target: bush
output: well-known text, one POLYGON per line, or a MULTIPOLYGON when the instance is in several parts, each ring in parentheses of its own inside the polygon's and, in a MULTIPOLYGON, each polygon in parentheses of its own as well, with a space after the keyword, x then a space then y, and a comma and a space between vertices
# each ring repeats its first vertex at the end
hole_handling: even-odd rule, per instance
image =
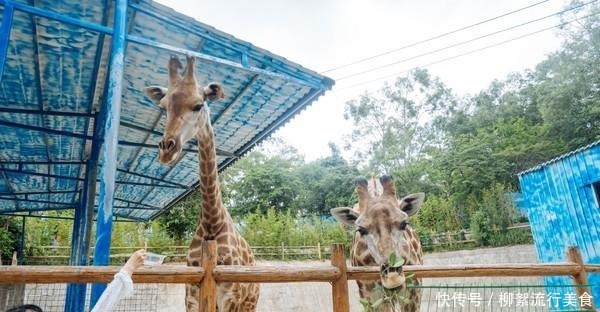
POLYGON ((323 220, 317 216, 313 216, 301 218, 294 217, 290 212, 284 213, 278 212, 274 209, 270 209, 264 214, 258 212, 246 215, 240 222, 240 230, 241 234, 248 242, 252 246, 281 246, 282 243, 287 246, 315 246, 318 244, 325 246, 335 243, 339 243, 346 244, 351 242, 351 237, 347 231, 340 225, 333 221, 327 220, 323 220))
POLYGON ((526 229, 515 229, 507 231, 503 231, 495 232, 491 235, 490 245, 495 246, 501 246, 523 244, 533 244, 533 238, 529 229, 525 228, 526 229))
POLYGON ((17 250, 18 246, 18 241, 20 233, 19 227, 13 218, 9 217, 0 217, 0 255, 3 261, 11 260, 13 251, 17 250))
POLYGON ((470 224, 471 230, 472 238, 477 241, 480 245, 485 246, 489 245, 490 241, 492 237, 492 232, 491 230, 489 216, 483 210, 479 210, 473 215, 471 219, 471 226, 470 224))

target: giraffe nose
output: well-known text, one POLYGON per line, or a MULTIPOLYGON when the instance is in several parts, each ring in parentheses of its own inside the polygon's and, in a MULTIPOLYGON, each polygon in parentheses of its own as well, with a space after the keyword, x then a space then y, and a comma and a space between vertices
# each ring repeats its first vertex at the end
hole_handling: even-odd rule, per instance
POLYGON ((176 141, 174 139, 170 138, 168 139, 164 139, 162 140, 158 143, 159 149, 164 150, 168 152, 172 151, 176 145, 176 141))

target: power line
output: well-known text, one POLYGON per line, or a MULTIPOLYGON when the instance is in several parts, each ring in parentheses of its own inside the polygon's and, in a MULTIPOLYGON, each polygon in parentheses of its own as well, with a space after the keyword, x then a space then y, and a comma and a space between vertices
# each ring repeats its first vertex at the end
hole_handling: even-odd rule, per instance
POLYGON ((542 17, 519 24, 493 32, 464 41, 456 43, 440 48, 410 57, 397 61, 379 66, 355 73, 341 77, 336 79, 336 81, 339 81, 364 74, 382 69, 395 65, 399 64, 422 57, 453 48, 492 36, 508 31, 531 24, 552 17, 562 14, 566 12, 574 10, 593 3, 599 0, 594 0, 589 2, 542 17))
POLYGON ((386 55, 405 49, 412 47, 434 40, 465 30, 484 24, 489 22, 530 8, 544 3, 550 0, 545 0, 505 13, 501 15, 490 18, 476 23, 453 30, 448 32, 406 45, 372 56, 361 59, 334 67, 321 72, 321 74, 333 71, 353 65, 357 64, 379 57, 386 55))
POLYGON ((366 84, 380 80, 400 75, 409 72, 418 68, 422 68, 437 64, 458 58, 471 54, 508 43, 534 35, 542 32, 561 27, 579 20, 588 18, 600 14, 600 11, 595 13, 578 18, 549 27, 545 28, 503 41, 480 48, 472 50, 459 54, 428 63, 420 66, 416 66, 406 70, 392 74, 380 77, 370 80, 351 85, 337 90, 340 91, 348 89, 366 84))

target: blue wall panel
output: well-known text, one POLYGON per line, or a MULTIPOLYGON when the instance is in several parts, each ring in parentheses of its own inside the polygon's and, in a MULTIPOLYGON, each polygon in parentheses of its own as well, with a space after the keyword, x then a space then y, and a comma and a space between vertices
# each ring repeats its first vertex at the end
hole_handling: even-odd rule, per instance
MULTIPOLYGON (((523 172, 518 175, 524 200, 523 206, 527 209, 539 261, 546 263, 567 261, 566 250, 568 246, 579 246, 585 263, 594 264, 600 264, 600 207, 592 188, 592 183, 600 182, 600 141, 592 144, 523 172)), ((547 277, 548 293, 559 293, 563 298, 565 293, 574 292, 574 290, 551 286, 573 284, 570 277, 547 277)), ((593 286, 591 295, 595 298, 600 298, 600 274, 588 274, 589 283, 593 286)))

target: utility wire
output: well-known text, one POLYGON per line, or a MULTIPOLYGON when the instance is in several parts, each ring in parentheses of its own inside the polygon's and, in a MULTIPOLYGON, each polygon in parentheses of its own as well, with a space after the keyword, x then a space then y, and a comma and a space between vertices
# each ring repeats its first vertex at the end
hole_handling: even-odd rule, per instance
POLYGON ((581 17, 549 27, 545 28, 503 41, 480 48, 472 50, 459 54, 428 63, 420 66, 413 67, 409 69, 399 72, 370 80, 351 85, 337 90, 341 91, 373 82, 384 79, 400 75, 409 72, 418 68, 422 68, 437 64, 451 60, 488 49, 495 47, 521 39, 546 31, 553 29, 558 28, 582 19, 586 19, 600 14, 600 11, 595 13, 581 17))
POLYGON ((470 43, 479 40, 492 36, 515 29, 521 27, 568 12, 596 2, 599 0, 594 0, 589 2, 545 16, 506 28, 493 32, 480 36, 467 40, 456 43, 440 48, 420 54, 406 58, 390 63, 379 66, 355 73, 344 76, 336 79, 336 81, 339 81, 368 73, 406 62, 412 60, 446 50, 470 43))
POLYGON ((550 0, 544 0, 539 2, 505 13, 501 15, 497 16, 463 27, 444 33, 419 41, 412 43, 372 56, 361 59, 345 64, 340 65, 326 70, 321 72, 321 74, 333 71, 353 65, 365 62, 366 61, 386 55, 399 51, 412 47, 437 39, 462 31, 484 24, 489 22, 530 8, 544 3, 550 0))

